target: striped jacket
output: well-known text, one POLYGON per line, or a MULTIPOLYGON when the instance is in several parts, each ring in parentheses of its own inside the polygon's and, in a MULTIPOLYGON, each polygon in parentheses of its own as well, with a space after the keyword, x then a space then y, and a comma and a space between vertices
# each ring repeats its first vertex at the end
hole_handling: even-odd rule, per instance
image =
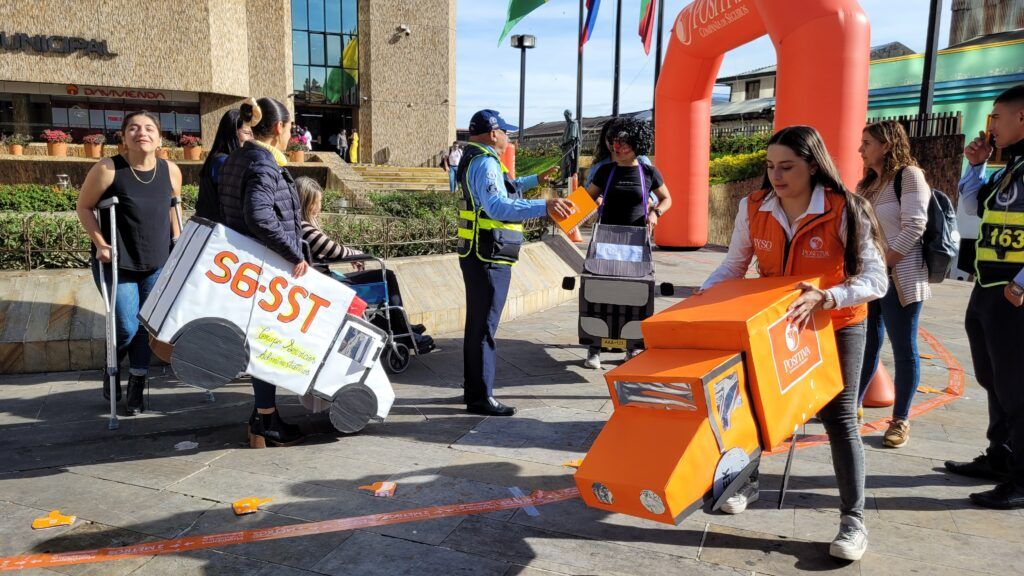
POLYGON ((315 263, 362 254, 361 251, 349 248, 332 240, 324 233, 309 222, 302 221, 301 226, 302 238, 310 247, 314 264, 315 263))
POLYGON ((922 170, 916 167, 908 167, 902 172, 901 201, 896 198, 894 180, 887 182, 881 190, 870 199, 889 248, 905 255, 891 271, 892 280, 895 284, 901 305, 906 306, 912 303, 924 301, 931 297, 927 268, 924 261, 921 240, 927 224, 927 209, 931 196, 931 189, 922 170))

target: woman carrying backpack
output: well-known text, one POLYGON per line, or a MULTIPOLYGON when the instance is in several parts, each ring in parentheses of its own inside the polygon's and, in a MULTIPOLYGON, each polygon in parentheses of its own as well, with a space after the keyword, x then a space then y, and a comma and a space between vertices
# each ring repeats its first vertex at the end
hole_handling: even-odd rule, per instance
POLYGON ((884 333, 888 331, 895 362, 895 400, 892 417, 883 439, 883 445, 892 448, 903 447, 909 440, 909 411, 920 380, 920 364, 917 345, 919 318, 924 300, 930 298, 929 276, 921 246, 928 219, 927 213, 931 191, 922 171, 911 154, 907 134, 899 123, 892 121, 870 123, 863 131, 860 150, 865 166, 864 178, 857 185, 857 191, 872 204, 887 244, 885 259, 889 275, 889 286, 885 296, 868 304, 867 336, 858 405, 862 405, 867 388, 877 369, 884 333))

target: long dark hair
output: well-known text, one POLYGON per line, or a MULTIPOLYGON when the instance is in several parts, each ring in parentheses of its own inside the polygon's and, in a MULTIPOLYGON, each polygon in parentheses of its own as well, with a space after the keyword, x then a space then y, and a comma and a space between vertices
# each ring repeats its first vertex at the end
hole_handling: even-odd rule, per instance
POLYGON ((890 149, 885 156, 881 175, 865 165, 863 178, 857 185, 857 192, 864 195, 869 201, 873 201, 880 191, 880 187, 875 187, 871 194, 866 193, 877 181, 883 184, 894 178, 897 171, 907 166, 918 166, 917 162, 911 153, 909 139, 903 126, 895 121, 888 120, 871 123, 865 127, 863 132, 872 136, 875 140, 884 145, 888 144, 890 149))
MULTIPOLYGON (((883 243, 880 236, 880 229, 870 205, 861 197, 850 192, 842 182, 838 169, 832 160, 820 135, 812 126, 790 126, 777 131, 768 141, 767 146, 778 145, 787 147, 797 156, 818 169, 812 173, 810 185, 812 190, 819 184, 831 193, 843 195, 845 201, 847 222, 844 255, 844 269, 847 276, 852 276, 860 273, 863 267, 858 254, 860 228, 865 220, 869 222, 871 235, 875 242, 880 255, 884 254, 883 243)), ((769 194, 775 194, 766 170, 762 188, 769 194)))
POLYGON ((593 161, 595 163, 611 158, 611 151, 608 146, 607 141, 612 130, 619 118, 617 117, 612 117, 603 124, 594 153, 593 161))
POLYGON ((228 155, 241 146, 238 140, 237 130, 241 128, 240 112, 236 109, 231 109, 224 113, 219 123, 215 138, 206 158, 203 165, 201 173, 208 174, 211 169, 215 157, 221 154, 228 155))
MULTIPOLYGON (((249 100, 245 102, 239 108, 240 120, 244 123, 249 123, 258 118, 257 123, 252 126, 254 136, 258 138, 266 137, 272 133, 273 127, 278 122, 286 123, 291 121, 291 115, 286 106, 276 99, 264 97, 257 101, 258 113, 249 100)), ((287 139, 289 135, 282 135, 287 139)))

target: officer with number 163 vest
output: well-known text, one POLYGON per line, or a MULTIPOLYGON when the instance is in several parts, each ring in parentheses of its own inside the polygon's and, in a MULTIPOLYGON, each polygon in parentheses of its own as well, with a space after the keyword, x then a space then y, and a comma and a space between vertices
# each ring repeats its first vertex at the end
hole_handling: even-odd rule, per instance
POLYGON ((508 124, 494 110, 482 110, 473 115, 469 127, 470 137, 458 167, 456 177, 462 196, 459 213, 458 248, 466 295, 466 314, 464 338, 464 400, 469 412, 494 416, 512 416, 516 410, 492 397, 497 353, 495 336, 509 289, 512 265, 516 264, 524 237, 522 221, 552 214, 563 219, 573 211, 572 203, 564 199, 526 200, 523 193, 539 184, 545 184, 557 170, 557 166, 535 176, 511 179, 499 159, 510 141, 507 132, 518 129, 508 124))

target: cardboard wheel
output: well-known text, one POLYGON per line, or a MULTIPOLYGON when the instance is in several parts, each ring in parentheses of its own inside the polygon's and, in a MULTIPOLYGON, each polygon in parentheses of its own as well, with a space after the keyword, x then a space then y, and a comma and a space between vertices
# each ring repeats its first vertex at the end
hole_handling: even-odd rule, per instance
POLYGON ((377 397, 365 384, 351 384, 340 389, 332 402, 329 414, 330 420, 335 429, 340 432, 349 434, 358 432, 364 428, 369 421, 377 412, 377 397))
POLYGON ((151 335, 149 337, 149 344, 154 356, 166 363, 170 363, 173 351, 173 345, 169 343, 158 340, 151 335))
POLYGON ((220 387, 228 383, 245 370, 248 363, 248 351, 244 334, 234 325, 211 319, 193 321, 181 330, 175 341, 170 361, 171 368, 180 380, 190 385, 210 390, 220 387))

